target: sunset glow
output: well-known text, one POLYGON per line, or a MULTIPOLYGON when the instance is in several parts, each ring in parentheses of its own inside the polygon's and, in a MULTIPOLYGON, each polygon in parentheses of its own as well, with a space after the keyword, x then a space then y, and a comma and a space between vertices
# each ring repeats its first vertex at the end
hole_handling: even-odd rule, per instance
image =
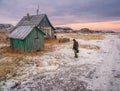
POLYGON ((82 28, 88 28, 92 30, 107 30, 120 31, 120 23, 119 25, 120 21, 111 21, 107 22, 102 22, 88 23, 78 23, 63 25, 59 25, 57 26, 62 26, 60 27, 65 26, 67 27, 68 26, 76 30, 78 30, 82 28))

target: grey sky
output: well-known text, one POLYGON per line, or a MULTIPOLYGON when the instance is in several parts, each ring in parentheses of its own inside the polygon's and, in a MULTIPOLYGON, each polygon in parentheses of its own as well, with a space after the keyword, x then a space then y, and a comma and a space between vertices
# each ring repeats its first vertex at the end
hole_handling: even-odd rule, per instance
POLYGON ((120 18, 120 0, 0 0, 0 23, 5 22, 11 21, 12 23, 16 23, 25 15, 29 12, 31 14, 36 14, 36 10, 39 3, 40 13, 46 13, 52 22, 52 23, 57 24, 66 24, 73 23, 90 22, 97 22, 102 21, 102 22, 106 21, 119 20, 120 18))

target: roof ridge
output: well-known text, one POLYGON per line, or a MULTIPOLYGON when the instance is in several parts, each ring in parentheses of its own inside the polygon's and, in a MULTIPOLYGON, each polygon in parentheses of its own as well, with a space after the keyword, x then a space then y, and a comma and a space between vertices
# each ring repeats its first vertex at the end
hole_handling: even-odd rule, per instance
MULTIPOLYGON (((44 15, 45 16, 47 14, 40 14, 36 15, 30 15, 30 17, 33 16, 39 16, 44 15)), ((23 16, 26 17, 27 17, 27 15, 23 16)))

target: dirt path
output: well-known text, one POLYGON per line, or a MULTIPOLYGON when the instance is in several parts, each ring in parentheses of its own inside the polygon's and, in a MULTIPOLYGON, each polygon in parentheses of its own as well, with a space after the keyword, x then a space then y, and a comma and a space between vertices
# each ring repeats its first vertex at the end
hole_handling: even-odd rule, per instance
POLYGON ((113 38, 113 36, 108 36, 109 40, 108 38, 108 41, 104 42, 104 46, 105 45, 107 46, 105 52, 106 50, 106 52, 102 54, 103 58, 103 62, 96 68, 96 73, 95 71, 93 82, 92 82, 94 90, 107 91, 120 91, 120 70, 119 72, 120 68, 120 61, 119 63, 120 59, 120 39, 116 38, 113 38))

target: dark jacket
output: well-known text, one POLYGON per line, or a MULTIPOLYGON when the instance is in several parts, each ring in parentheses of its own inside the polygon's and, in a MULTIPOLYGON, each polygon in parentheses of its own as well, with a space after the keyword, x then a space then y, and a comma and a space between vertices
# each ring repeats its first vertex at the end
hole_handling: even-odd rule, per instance
POLYGON ((79 50, 78 49, 79 46, 77 41, 74 41, 73 46, 74 51, 75 50, 79 50))

